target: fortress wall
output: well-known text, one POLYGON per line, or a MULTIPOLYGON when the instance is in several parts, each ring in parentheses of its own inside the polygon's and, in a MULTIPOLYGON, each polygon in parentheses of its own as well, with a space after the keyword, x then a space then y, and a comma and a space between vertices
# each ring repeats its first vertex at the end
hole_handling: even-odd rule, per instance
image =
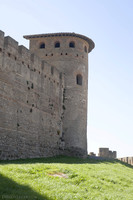
POLYGON ((70 36, 69 37, 65 36, 61 37, 55 36, 57 37, 32 38, 30 41, 30 50, 40 57, 41 59, 45 59, 50 65, 55 65, 60 72, 64 73, 65 81, 64 95, 63 106, 63 113, 62 117, 63 121, 63 129, 65 144, 65 149, 68 155, 87 155, 87 100, 88 94, 87 96, 88 88, 88 52, 85 52, 84 47, 86 46, 89 50, 89 44, 83 39, 70 36), (81 74, 83 78, 82 86, 76 84, 76 74, 81 74), (69 45, 71 41, 75 42, 75 48, 70 48, 69 45), (60 48, 55 48, 55 44, 58 40, 60 43, 60 48), (41 43, 45 43, 45 48, 39 48, 41 43))
POLYGON ((61 106, 63 99, 64 77, 60 75, 59 71, 55 67, 50 65, 33 54, 31 54, 29 50, 23 46, 18 46, 17 42, 9 36, 4 38, 4 33, 0 31, 0 49, 3 49, 0 52, 0 159, 14 159, 21 158, 38 157, 42 157, 51 156, 59 154, 60 137, 62 136, 62 123, 61 119, 62 111, 62 106, 61 106))
POLYGON ((124 158, 119 158, 117 159, 123 162, 127 163, 131 165, 133 165, 133 157, 122 157, 124 158))
POLYGON ((98 156, 106 158, 110 158, 115 159, 117 156, 117 152, 115 151, 110 151, 109 148, 99 148, 99 152, 98 156))
POLYGON ((3 53, 4 39, 4 32, 0 31, 0 70, 2 67, 3 57, 3 53))

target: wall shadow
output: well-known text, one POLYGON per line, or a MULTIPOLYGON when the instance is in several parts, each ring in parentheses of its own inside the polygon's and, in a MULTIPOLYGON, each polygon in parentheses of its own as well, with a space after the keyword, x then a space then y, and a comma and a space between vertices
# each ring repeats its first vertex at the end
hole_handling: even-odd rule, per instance
POLYGON ((44 163, 51 164, 49 163, 53 163, 57 164, 55 163, 74 164, 92 164, 107 163, 105 164, 114 163, 120 163, 125 166, 133 169, 133 166, 129 164, 128 164, 116 159, 105 159, 97 157, 95 158, 91 158, 89 157, 85 159, 78 158, 74 157, 62 156, 55 156, 57 157, 41 158, 24 159, 12 160, 0 161, 0 165, 11 164, 29 164, 44 163))
POLYGON ((28 186, 21 185, 13 181, 13 180, 6 177, 1 174, 0 175, 0 200, 19 200, 17 199, 26 200, 51 200, 53 199, 46 197, 48 196, 42 196, 36 192, 34 191, 28 186))

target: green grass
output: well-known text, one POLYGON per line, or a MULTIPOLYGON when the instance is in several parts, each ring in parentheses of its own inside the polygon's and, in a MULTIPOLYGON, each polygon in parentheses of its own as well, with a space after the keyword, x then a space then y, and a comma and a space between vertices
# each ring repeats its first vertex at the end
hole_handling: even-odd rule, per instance
POLYGON ((118 161, 99 161, 87 159, 83 159, 64 157, 59 157, 55 158, 39 159, 31 159, 12 161, 0 161, 0 200, 5 199, 16 200, 21 199, 28 200, 32 200, 36 199, 41 200, 47 199, 48 200, 82 200, 86 199, 91 200, 133 200, 133 167, 125 164, 118 161), (55 177, 51 175, 55 174, 62 174, 60 173, 66 174, 67 178, 55 177))

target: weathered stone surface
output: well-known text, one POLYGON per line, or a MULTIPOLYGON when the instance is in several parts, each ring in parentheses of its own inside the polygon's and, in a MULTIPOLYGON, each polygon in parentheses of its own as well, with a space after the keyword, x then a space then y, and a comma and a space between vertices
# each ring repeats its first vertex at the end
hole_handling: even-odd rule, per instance
POLYGON ((124 158, 119 158, 117 159, 123 162, 127 163, 131 165, 133 165, 133 157, 122 157, 124 158))
POLYGON ((79 156, 87 156, 87 137, 86 133, 87 125, 87 110, 88 60, 88 54, 85 50, 85 46, 89 50, 89 43, 84 39, 72 36, 59 36, 43 38, 33 38, 30 42, 30 50, 29 50, 23 46, 18 46, 18 42, 17 42, 9 36, 4 38, 4 33, 0 30, 0 159, 14 159, 21 158, 44 157, 52 156, 61 154, 79 156), (77 84, 76 76, 79 74, 82 75, 82 85, 77 84), (55 48, 54 44, 56 41, 60 41, 60 48, 55 48), (75 44, 75 48, 70 48, 69 44, 73 40, 75 44), (39 46, 43 41, 45 44, 45 49, 40 49, 39 46))
POLYGON ((99 152, 98 156, 100 157, 109 158, 115 159, 117 156, 117 152, 115 151, 110 151, 109 148, 99 148, 99 152))

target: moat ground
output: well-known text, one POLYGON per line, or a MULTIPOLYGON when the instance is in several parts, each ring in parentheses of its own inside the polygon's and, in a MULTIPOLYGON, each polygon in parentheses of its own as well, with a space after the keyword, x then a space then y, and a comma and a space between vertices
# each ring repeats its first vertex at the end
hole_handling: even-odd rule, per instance
POLYGON ((9 199, 16 200, 21 199, 28 200, 32 200, 36 199, 41 200, 47 199, 48 200, 75 200, 73 199, 81 200, 85 199, 106 200, 133 200, 133 167, 129 165, 122 163, 118 161, 99 161, 87 159, 82 159, 66 157, 62 157, 39 159, 31 159, 12 161, 0 161, 0 199, 9 199))

